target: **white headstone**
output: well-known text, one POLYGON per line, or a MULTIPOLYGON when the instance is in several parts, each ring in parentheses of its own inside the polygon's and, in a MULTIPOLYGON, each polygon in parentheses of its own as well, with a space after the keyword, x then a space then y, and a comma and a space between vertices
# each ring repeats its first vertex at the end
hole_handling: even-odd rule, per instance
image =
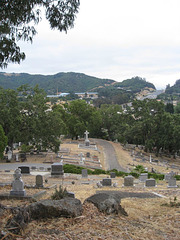
POLYGON ((14 176, 14 181, 12 183, 12 190, 10 191, 10 195, 17 196, 25 196, 26 194, 25 190, 24 189, 24 184, 21 178, 21 169, 17 168, 19 169, 16 169, 13 176, 14 176))

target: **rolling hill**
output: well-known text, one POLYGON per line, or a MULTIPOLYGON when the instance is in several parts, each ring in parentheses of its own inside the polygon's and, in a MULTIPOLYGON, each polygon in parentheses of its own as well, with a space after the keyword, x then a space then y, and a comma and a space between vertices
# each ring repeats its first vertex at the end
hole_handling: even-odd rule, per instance
POLYGON ((13 73, 9 74, 9 73, 0 72, 0 87, 1 87, 5 89, 11 88, 9 89, 16 89, 20 86, 26 84, 33 87, 38 84, 40 88, 44 89, 46 93, 51 94, 55 94, 57 91, 62 92, 82 92, 89 91, 94 88, 101 86, 103 87, 111 84, 115 82, 114 80, 106 79, 102 79, 90 76, 80 73, 69 72, 67 73, 62 72, 54 75, 35 75, 24 73, 13 73))

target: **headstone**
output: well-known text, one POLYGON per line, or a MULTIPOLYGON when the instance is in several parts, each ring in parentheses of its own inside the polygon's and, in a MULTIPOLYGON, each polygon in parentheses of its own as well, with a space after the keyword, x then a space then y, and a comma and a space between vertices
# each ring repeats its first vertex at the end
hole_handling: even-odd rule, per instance
POLYGON ((134 177, 130 175, 129 176, 125 176, 124 179, 124 186, 125 186, 129 187, 130 185, 130 187, 133 186, 134 186, 134 177))
POLYGON ((64 175, 63 164, 59 163, 53 163, 51 166, 51 176, 63 176, 64 175))
POLYGON ((141 175, 140 173, 139 180, 141 182, 145 182, 148 178, 148 173, 142 173, 141 175))
POLYGON ((89 131, 88 133, 87 129, 85 133, 84 131, 85 137, 85 146, 90 146, 90 142, 88 138, 89 131))
POLYGON ((75 193, 71 192, 67 192, 67 197, 74 198, 75 198, 75 193))
POLYGON ((82 178, 87 178, 88 176, 88 174, 87 169, 82 169, 82 178))
POLYGON ((87 152, 86 155, 86 157, 90 158, 90 152, 87 152))
POLYGON ((28 166, 19 166, 21 167, 17 167, 21 169, 21 174, 30 174, 30 167, 28 166))
POLYGON ((7 154, 8 154, 8 161, 11 161, 12 159, 12 151, 10 149, 7 154))
POLYGON ((13 176, 14 176, 14 181, 12 183, 12 190, 10 191, 10 195, 15 196, 25 196, 26 194, 25 190, 24 189, 24 184, 21 178, 21 169, 17 168, 19 169, 16 169, 13 176))
POLYGON ((20 153, 20 158, 22 162, 26 161, 27 160, 26 155, 26 153, 20 153))
POLYGON ((111 178, 106 178, 102 180, 102 185, 105 186, 111 186, 112 182, 111 178))
POLYGON ((40 172, 41 171, 44 171, 46 169, 43 167, 39 167, 40 172))
POLYGON ((114 172, 110 172, 110 176, 111 178, 115 178, 116 177, 116 173, 114 172))
POLYGON ((16 154, 16 162, 19 162, 19 156, 20 155, 16 154))
POLYGON ((36 166, 32 166, 31 169, 32 170, 36 170, 38 168, 36 166))
POLYGON ((174 178, 175 174, 172 170, 171 172, 166 174, 165 176, 165 180, 168 181, 172 178, 174 178))
POLYGON ((43 176, 41 175, 37 175, 36 178, 36 185, 34 186, 39 187, 43 187, 43 176))
POLYGON ((170 178, 168 182, 168 188, 177 188, 176 181, 176 179, 174 178, 170 178))
POLYGON ((155 179, 151 178, 149 180, 148 178, 145 182, 145 186, 148 187, 155 187, 156 186, 156 182, 155 179))
POLYGON ((84 164, 85 157, 84 159, 83 155, 81 151, 80 156, 80 162, 78 163, 83 164, 84 164))

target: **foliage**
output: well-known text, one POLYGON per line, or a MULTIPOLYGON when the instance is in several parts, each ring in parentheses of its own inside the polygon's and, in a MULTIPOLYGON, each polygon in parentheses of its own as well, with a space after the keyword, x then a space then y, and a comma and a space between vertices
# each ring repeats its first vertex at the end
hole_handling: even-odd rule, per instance
POLYGON ((143 166, 141 165, 137 165, 134 169, 134 171, 140 174, 144 172, 145 172, 145 170, 143 166))
POLYGON ((1 125, 0 126, 0 158, 4 157, 3 156, 3 151, 4 153, 5 148, 7 145, 7 137, 6 137, 3 129, 1 125))
POLYGON ((180 207, 180 202, 177 201, 177 197, 175 196, 173 200, 170 198, 170 202, 169 203, 165 203, 160 206, 174 207, 180 207))
POLYGON ((164 178, 164 174, 152 173, 149 172, 148 174, 148 178, 152 178, 160 180, 163 180, 164 178))
POLYGON ((68 192, 67 192, 66 188, 63 188, 60 184, 59 189, 58 191, 56 187, 55 192, 51 197, 52 200, 58 200, 62 199, 66 197, 68 192))
POLYGON ((180 175, 175 175, 176 180, 179 181, 180 179, 180 175))
POLYGON ((30 152, 31 149, 33 149, 33 146, 29 145, 22 144, 21 147, 21 152, 25 153, 30 152))
POLYGON ((72 27, 75 19, 75 15, 78 11, 80 0, 66 0, 62 1, 54 0, 49 1, 41 0, 21 0, 23 1, 16 0, 12 1, 6 0, 0 0, 0 17, 1 21, 0 28, 0 47, 1 51, 0 56, 0 67, 3 68, 7 67, 8 63, 11 62, 20 63, 20 61, 25 59, 25 53, 21 52, 20 48, 17 44, 17 41, 21 40, 28 41, 32 42, 34 36, 37 33, 34 25, 39 23, 41 19, 41 8, 43 7, 45 10, 45 15, 50 24, 51 29, 56 29, 67 32, 68 29, 72 27))
POLYGON ((115 81, 107 79, 102 79, 90 76, 80 73, 69 72, 65 73, 61 72, 54 75, 41 75, 37 74, 35 75, 24 73, 14 74, 16 73, 8 74, 1 72, 0 75, 0 84, 4 89, 8 89, 8 88, 16 90, 16 89, 22 85, 26 85, 26 84, 33 88, 37 85, 42 89, 48 94, 56 94, 58 90, 62 92, 74 93, 78 92, 82 92, 91 91, 91 89, 108 84, 115 82, 115 81))
POLYGON ((64 166, 63 164, 63 169, 65 173, 69 173, 80 174, 82 173, 82 169, 85 169, 82 167, 69 164, 65 164, 64 166))
POLYGON ((131 92, 135 93, 139 92, 146 87, 150 88, 155 89, 155 86, 151 83, 148 82, 143 78, 136 76, 138 77, 134 77, 130 79, 125 80, 121 82, 115 83, 115 85, 113 86, 124 88, 122 89, 133 91, 131 92))

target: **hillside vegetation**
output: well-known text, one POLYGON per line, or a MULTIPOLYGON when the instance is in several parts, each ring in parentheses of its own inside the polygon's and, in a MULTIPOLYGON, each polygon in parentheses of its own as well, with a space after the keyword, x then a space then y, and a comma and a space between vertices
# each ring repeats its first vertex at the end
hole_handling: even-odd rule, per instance
POLYGON ((25 73, 22 73, 18 74, 14 73, 10 74, 1 72, 0 75, 0 86, 5 89, 16 89, 20 86, 26 84, 27 84, 32 87, 33 87, 38 84, 40 88, 44 89, 46 93, 51 94, 57 93, 57 89, 60 92, 80 92, 89 91, 94 88, 111 84, 116 81, 107 79, 102 79, 90 76, 80 73, 76 73, 72 72, 64 73, 63 72, 53 75, 33 75, 25 73))

